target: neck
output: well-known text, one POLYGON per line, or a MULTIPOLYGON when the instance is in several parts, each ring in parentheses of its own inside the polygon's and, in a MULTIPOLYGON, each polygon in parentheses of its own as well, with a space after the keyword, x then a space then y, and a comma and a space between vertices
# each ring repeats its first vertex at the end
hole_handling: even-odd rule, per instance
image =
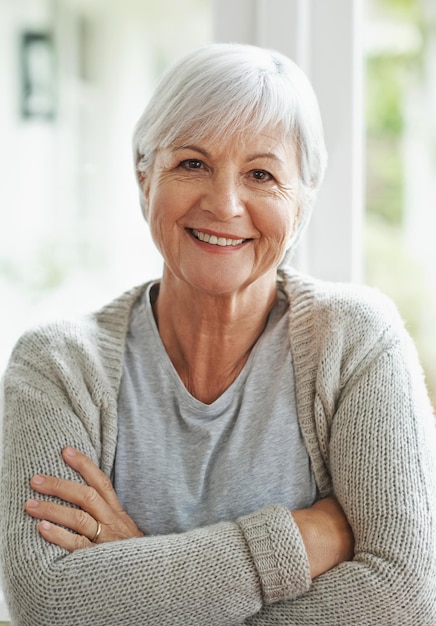
POLYGON ((193 396, 205 403, 210 403, 220 396, 237 377, 247 360, 252 348, 263 331, 270 311, 274 305, 276 297, 276 286, 275 273, 266 275, 254 283, 236 293, 220 295, 198 292, 166 270, 165 268, 158 297, 154 305, 154 312, 162 341, 169 356, 182 381, 193 396))

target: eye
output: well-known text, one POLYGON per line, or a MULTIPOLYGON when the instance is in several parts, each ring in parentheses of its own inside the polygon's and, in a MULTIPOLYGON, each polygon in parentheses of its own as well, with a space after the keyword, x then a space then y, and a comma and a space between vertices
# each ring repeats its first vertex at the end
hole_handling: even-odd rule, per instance
POLYGON ((259 169, 255 169, 250 172, 254 180, 258 181, 259 182, 265 182, 269 181, 273 179, 273 176, 268 172, 264 170, 259 169))
POLYGON ((197 159, 186 159, 181 162, 179 166, 187 170, 196 170, 204 168, 204 164, 201 160, 197 159))

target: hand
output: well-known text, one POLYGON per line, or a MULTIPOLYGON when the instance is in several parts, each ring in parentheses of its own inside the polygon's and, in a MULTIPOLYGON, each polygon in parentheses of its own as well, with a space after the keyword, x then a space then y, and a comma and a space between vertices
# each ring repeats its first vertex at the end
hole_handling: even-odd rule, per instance
POLYGON ((91 547, 101 543, 144 536, 133 521, 122 508, 109 478, 85 455, 73 448, 67 447, 62 452, 63 460, 81 475, 87 484, 83 484, 50 476, 36 475, 31 480, 31 487, 40 494, 56 496, 68 503, 76 505, 78 508, 35 499, 28 500, 25 505, 27 513, 35 518, 43 520, 39 525, 39 532, 46 540, 70 551, 91 547))
POLYGON ((318 501, 310 508, 291 512, 299 528, 308 557, 312 579, 341 563, 352 559, 354 551, 354 538, 351 528, 345 515, 338 502, 333 498, 326 498, 318 501))

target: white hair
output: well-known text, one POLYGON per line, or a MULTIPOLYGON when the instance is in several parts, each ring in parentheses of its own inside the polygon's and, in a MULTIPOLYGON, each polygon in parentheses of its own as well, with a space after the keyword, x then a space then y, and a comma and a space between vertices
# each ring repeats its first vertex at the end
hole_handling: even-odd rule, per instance
MULTIPOLYGON (((278 52, 249 45, 217 43, 209 45, 190 53, 169 69, 162 79, 135 128, 133 143, 137 179, 141 187, 143 179, 152 169, 157 150, 171 146, 180 141, 194 143, 206 137, 210 139, 228 137, 243 132, 259 133, 267 129, 276 130, 296 148, 302 188, 298 235, 308 221, 317 191, 323 179, 327 159, 322 124, 316 97, 307 77, 293 61, 278 52)), ((141 188, 141 203, 144 214, 146 210, 144 195, 141 188)))

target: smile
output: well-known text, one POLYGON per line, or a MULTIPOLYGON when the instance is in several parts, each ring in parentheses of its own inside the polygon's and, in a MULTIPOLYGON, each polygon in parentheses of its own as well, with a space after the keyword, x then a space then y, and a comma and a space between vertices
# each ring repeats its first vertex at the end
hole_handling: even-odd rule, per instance
POLYGON ((215 235, 210 235, 206 233, 192 229, 191 231, 195 238, 201 241, 212 245, 216 245, 224 247, 231 246, 237 246, 242 244, 247 239, 234 239, 222 237, 218 237, 215 235))

